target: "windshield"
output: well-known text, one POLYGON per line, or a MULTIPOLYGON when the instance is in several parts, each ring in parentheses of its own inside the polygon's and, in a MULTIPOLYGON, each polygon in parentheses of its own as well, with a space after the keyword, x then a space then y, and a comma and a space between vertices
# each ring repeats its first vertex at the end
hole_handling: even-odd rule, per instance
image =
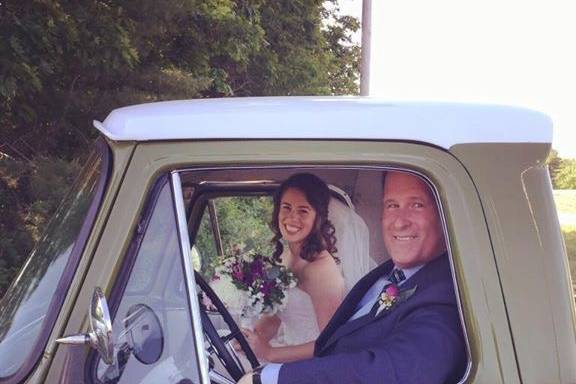
POLYGON ((53 217, 45 233, 32 252, 21 271, 0 302, 0 378, 13 375, 20 369, 33 352, 41 349, 35 345, 42 341, 43 329, 52 326, 55 316, 66 291, 94 218, 98 203, 94 197, 102 194, 104 181, 101 176, 104 168, 103 151, 94 151, 90 156, 76 181, 53 217), (62 278, 65 272, 68 278, 62 278))

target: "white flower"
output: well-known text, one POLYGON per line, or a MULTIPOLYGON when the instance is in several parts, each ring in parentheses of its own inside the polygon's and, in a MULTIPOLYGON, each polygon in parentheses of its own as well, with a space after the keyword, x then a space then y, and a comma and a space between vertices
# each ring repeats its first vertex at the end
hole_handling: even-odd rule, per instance
POLYGON ((254 295, 254 296, 257 300, 262 301, 264 300, 265 296, 262 292, 259 292, 254 295))
POLYGON ((262 313, 264 309, 263 304, 261 301, 259 301, 255 303, 252 309, 253 309, 253 312, 258 316, 262 313))
POLYGON ((243 253, 241 256, 242 260, 249 263, 253 261, 254 259, 254 254, 251 252, 246 252, 248 253, 243 253))
POLYGON ((225 275, 220 275, 219 279, 212 281, 210 285, 220 299, 231 313, 239 314, 246 305, 248 300, 247 292, 239 290, 234 286, 230 277, 225 275))

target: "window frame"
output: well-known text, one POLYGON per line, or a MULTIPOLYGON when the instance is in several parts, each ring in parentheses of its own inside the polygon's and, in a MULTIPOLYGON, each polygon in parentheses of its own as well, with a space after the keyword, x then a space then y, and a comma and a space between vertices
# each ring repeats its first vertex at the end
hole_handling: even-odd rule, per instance
MULTIPOLYGON (((121 301, 134 266, 141 246, 161 192, 168 181, 167 175, 161 175, 154 183, 148 194, 143 208, 141 212, 128 248, 126 252, 122 263, 111 290, 107 297, 107 301, 111 320, 114 321, 121 301)), ((99 353, 95 350, 91 348, 87 358, 87 368, 85 374, 85 382, 92 383, 102 384, 97 375, 97 366, 99 358, 99 353)))
MULTIPOLYGON (((141 247, 157 205, 161 192, 168 186, 170 190, 170 199, 174 209, 175 226, 177 233, 178 248, 182 270, 184 274, 183 279, 186 286, 186 298, 191 324, 192 338, 195 344, 193 349, 196 353, 196 361, 201 383, 209 383, 207 363, 203 347, 203 338, 198 299, 194 291, 196 286, 191 261, 190 249, 186 224, 185 206, 178 172, 172 172, 163 174, 156 179, 147 195, 133 234, 119 271, 114 281, 113 286, 108 298, 109 309, 112 322, 116 319, 121 301, 124 295, 141 247)), ((97 375, 97 368, 100 355, 96 350, 91 349, 87 357, 87 368, 85 372, 85 381, 89 383, 102 384, 97 375)), ((164 285, 164 289, 172 283, 168 278, 164 285)), ((171 265, 168 274, 172 274, 175 265, 171 265)), ((150 286, 154 286, 158 281, 153 281, 150 286)))
MULTIPOLYGON (((286 170, 286 169, 302 171, 318 169, 345 170, 371 170, 383 173, 390 171, 397 171, 410 173, 423 179, 433 191, 434 199, 438 208, 443 232, 446 238, 447 251, 449 258, 452 280, 454 287, 461 327, 465 344, 467 358, 467 362, 465 372, 463 376, 457 384, 463 383, 467 381, 473 372, 474 366, 471 349, 470 336, 465 320, 461 295, 462 294, 455 271, 453 256, 451 233, 448 229, 447 216, 446 210, 441 198, 441 191, 432 180, 425 172, 410 166, 386 165, 360 165, 318 164, 287 164, 285 165, 257 165, 235 166, 211 167, 180 168, 171 172, 180 174, 187 173, 214 171, 215 172, 230 172, 255 169, 264 169, 268 170, 281 169, 286 170)), ((198 198, 203 195, 196 188, 189 204, 189 210, 186 218, 189 224, 195 212, 203 213, 205 207, 204 203, 200 210, 195 209, 198 198)), ((193 231, 189 229, 189 242, 192 243, 192 239, 195 239, 200 224, 200 220, 195 220, 193 231)), ((261 184, 272 189, 279 184, 261 184)), ((245 189, 256 189, 253 184, 245 189)), ((194 289, 194 295, 197 296, 197 294, 194 289)), ((232 194, 227 194, 223 196, 229 196, 232 194)), ((196 354, 200 355, 199 350, 196 354)), ((226 181, 221 184, 225 185, 226 181)))

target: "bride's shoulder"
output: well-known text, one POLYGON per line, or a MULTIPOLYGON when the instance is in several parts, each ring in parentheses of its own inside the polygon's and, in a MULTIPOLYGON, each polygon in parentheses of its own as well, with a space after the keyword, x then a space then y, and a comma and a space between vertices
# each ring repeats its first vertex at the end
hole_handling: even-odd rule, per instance
POLYGON ((326 250, 319 253, 313 261, 308 263, 303 269, 302 272, 303 276, 307 279, 321 279, 325 278, 338 280, 343 279, 340 269, 332 255, 326 250))
POLYGON ((311 296, 313 301, 315 298, 323 301, 328 301, 335 300, 338 304, 342 299, 343 294, 345 290, 345 282, 339 267, 329 252, 325 251, 311 262, 306 265, 302 272, 302 278, 298 286, 311 296))

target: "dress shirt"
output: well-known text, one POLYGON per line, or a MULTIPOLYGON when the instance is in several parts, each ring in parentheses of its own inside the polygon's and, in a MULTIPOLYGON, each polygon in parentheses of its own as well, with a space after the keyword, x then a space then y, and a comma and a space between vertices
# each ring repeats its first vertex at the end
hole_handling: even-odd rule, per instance
MULTIPOLYGON (((354 320, 369 313, 372 308, 378 300, 380 293, 386 284, 391 282, 386 278, 389 276, 383 276, 377 280, 365 294, 359 303, 354 314, 348 321, 354 320)), ((261 372, 261 380, 262 384, 278 384, 279 373, 282 366, 282 363, 270 363, 265 365, 265 366, 261 372)), ((404 274, 405 279, 397 285, 400 286, 425 265, 426 264, 422 264, 417 266, 405 269, 399 268, 404 274)))
MULTIPOLYGON (((385 286, 390 283, 390 282, 385 275, 376 281, 363 297, 359 303, 354 314, 348 321, 354 320, 369 313, 377 301, 381 292, 385 286)), ((423 264, 417 266, 405 269, 397 268, 404 273, 405 279, 398 284, 399 287, 420 269, 425 265, 423 264)))

